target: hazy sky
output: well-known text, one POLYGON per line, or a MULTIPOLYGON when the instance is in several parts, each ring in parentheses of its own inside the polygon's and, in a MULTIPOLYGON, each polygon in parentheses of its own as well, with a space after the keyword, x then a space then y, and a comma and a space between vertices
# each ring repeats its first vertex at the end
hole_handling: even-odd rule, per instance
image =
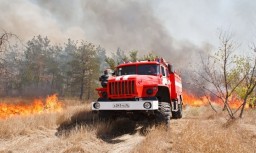
POLYGON ((251 42, 255 41, 256 28, 256 1, 252 0, 154 0, 79 0, 14 0, 10 1, 6 0, 0 0, 0 28, 16 34, 25 41, 30 39, 36 35, 48 36, 54 43, 63 42, 70 38, 77 40, 85 40, 104 47, 109 51, 115 50, 118 46, 125 50, 135 49, 147 51, 152 50, 159 52, 163 56, 170 51, 177 58, 184 52, 188 52, 203 49, 206 43, 216 46, 218 42, 218 30, 221 29, 232 31, 235 39, 244 46, 251 42))
POLYGON ((162 0, 154 3, 155 7, 155 11, 158 17, 159 17, 170 33, 172 35, 177 39, 187 39, 195 43, 200 45, 202 43, 207 42, 211 43, 217 41, 218 33, 220 29, 225 30, 231 31, 233 34, 235 39, 238 41, 246 44, 250 42, 255 41, 256 31, 256 1, 252 0, 186 0, 182 1, 178 0, 162 0))

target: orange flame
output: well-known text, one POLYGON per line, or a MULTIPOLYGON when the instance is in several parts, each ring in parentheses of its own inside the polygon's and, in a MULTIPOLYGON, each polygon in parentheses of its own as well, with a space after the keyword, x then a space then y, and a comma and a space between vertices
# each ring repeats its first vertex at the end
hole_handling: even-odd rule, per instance
POLYGON ((58 101, 58 98, 56 94, 54 94, 52 95, 47 97, 45 103, 40 99, 36 99, 32 102, 34 103, 26 104, 22 103, 22 102, 15 104, 0 103, 0 119, 4 119, 17 115, 21 115, 26 116, 35 114, 39 114, 45 112, 58 112, 62 110, 63 105, 62 103, 58 101))
MULTIPOLYGON (((204 96, 198 97, 192 94, 191 94, 184 92, 183 93, 183 101, 184 105, 196 106, 196 107, 208 105, 209 103, 209 102, 206 96, 204 96)), ((243 102, 242 100, 233 95, 229 99, 229 104, 230 108, 235 109, 239 108, 243 102)), ((210 99, 211 102, 221 106, 224 106, 223 102, 219 99, 215 99, 211 98, 210 99)), ((246 104, 245 108, 249 108, 249 106, 250 105, 246 104)))
POLYGON ((197 97, 191 94, 184 92, 183 93, 183 102, 185 105, 196 106, 196 107, 203 106, 208 104, 207 98, 205 96, 201 97, 197 97))

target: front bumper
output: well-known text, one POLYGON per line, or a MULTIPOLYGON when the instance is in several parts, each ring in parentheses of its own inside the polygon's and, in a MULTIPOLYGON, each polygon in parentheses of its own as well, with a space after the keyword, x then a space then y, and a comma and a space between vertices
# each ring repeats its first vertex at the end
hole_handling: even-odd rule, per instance
POLYGON ((92 102, 92 110, 157 110, 158 108, 158 100, 141 100, 139 101, 104 101, 92 102), (149 106, 150 104, 150 108, 145 106, 149 106))

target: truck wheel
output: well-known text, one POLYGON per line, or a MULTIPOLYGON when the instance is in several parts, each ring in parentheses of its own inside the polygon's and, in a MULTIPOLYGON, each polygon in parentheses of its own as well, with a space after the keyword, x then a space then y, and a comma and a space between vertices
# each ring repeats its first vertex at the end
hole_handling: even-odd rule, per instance
POLYGON ((170 103, 168 102, 159 102, 159 107, 157 115, 157 122, 163 122, 165 123, 167 128, 171 127, 170 126, 170 120, 171 110, 170 103))
POLYGON ((178 111, 172 111, 172 118, 174 119, 178 119, 182 118, 182 104, 178 104, 178 111))

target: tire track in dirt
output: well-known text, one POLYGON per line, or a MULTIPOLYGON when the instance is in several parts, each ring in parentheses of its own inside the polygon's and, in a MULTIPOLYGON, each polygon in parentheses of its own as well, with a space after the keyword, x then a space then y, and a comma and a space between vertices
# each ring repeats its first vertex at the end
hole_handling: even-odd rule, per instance
POLYGON ((130 134, 126 134, 121 136, 114 139, 113 140, 113 141, 117 141, 118 143, 111 144, 110 143, 108 148, 110 148, 105 152, 112 153, 120 153, 120 152, 124 153, 128 153, 130 152, 139 144, 145 139, 145 136, 143 136, 138 133, 135 134, 131 135, 130 134))

